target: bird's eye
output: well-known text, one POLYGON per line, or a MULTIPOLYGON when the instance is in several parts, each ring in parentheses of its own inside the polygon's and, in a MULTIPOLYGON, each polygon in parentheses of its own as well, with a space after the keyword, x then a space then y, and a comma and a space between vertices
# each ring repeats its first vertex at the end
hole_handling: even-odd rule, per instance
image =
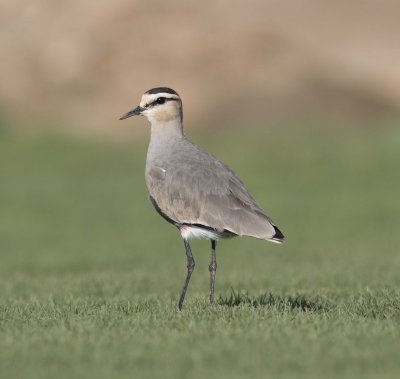
POLYGON ((164 97, 160 97, 155 101, 159 104, 164 104, 166 100, 166 98, 164 97))

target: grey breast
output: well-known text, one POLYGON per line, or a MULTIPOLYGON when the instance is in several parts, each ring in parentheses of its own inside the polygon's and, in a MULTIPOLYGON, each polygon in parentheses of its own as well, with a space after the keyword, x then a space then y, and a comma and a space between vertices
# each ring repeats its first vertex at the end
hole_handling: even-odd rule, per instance
POLYGON ((250 236, 263 239, 271 239, 275 234, 273 223, 258 205, 237 176, 222 162, 204 151, 184 138, 178 145, 159 156, 155 156, 146 166, 146 181, 150 196, 164 215, 177 224, 198 224, 215 229, 219 232, 228 231, 241 236, 250 236))

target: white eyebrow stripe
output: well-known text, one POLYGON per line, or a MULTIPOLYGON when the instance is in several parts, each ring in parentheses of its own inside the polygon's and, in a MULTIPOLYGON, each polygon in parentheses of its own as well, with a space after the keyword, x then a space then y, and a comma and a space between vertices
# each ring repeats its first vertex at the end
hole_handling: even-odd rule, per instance
POLYGON ((168 93, 164 93, 160 92, 161 93, 154 94, 148 95, 150 94, 144 94, 142 97, 140 104, 141 107, 146 107, 155 102, 158 98, 162 97, 166 99, 167 101, 170 100, 180 101, 180 97, 177 95, 168 93))
POLYGON ((146 102, 150 103, 156 100, 161 97, 163 97, 167 99, 175 99, 179 100, 180 99, 179 96, 173 94, 165 93, 156 93, 158 94, 153 94, 149 95, 147 94, 143 95, 143 100, 146 100, 146 102))

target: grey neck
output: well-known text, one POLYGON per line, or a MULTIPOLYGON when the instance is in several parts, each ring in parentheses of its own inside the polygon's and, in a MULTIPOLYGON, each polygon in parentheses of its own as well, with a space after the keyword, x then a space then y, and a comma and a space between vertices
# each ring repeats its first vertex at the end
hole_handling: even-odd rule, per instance
POLYGON ((153 121, 151 125, 151 132, 150 141, 147 154, 147 164, 160 157, 165 156, 175 148, 181 141, 185 139, 182 122, 178 118, 170 121, 159 123, 153 121))

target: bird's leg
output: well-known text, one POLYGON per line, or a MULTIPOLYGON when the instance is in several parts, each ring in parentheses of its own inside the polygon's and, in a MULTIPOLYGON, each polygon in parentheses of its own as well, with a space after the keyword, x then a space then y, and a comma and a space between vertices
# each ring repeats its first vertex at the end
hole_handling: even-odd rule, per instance
POLYGON ((209 266, 210 276, 210 303, 212 304, 214 301, 214 294, 215 276, 217 267, 216 256, 216 242, 215 240, 211 240, 211 248, 212 246, 211 255, 211 261, 209 266))
POLYGON ((183 289, 182 290, 179 301, 178 306, 178 307, 181 311, 185 296, 188 285, 193 271, 195 266, 195 262, 191 251, 188 239, 184 239, 185 249, 186 249, 187 263, 187 274, 183 289))

